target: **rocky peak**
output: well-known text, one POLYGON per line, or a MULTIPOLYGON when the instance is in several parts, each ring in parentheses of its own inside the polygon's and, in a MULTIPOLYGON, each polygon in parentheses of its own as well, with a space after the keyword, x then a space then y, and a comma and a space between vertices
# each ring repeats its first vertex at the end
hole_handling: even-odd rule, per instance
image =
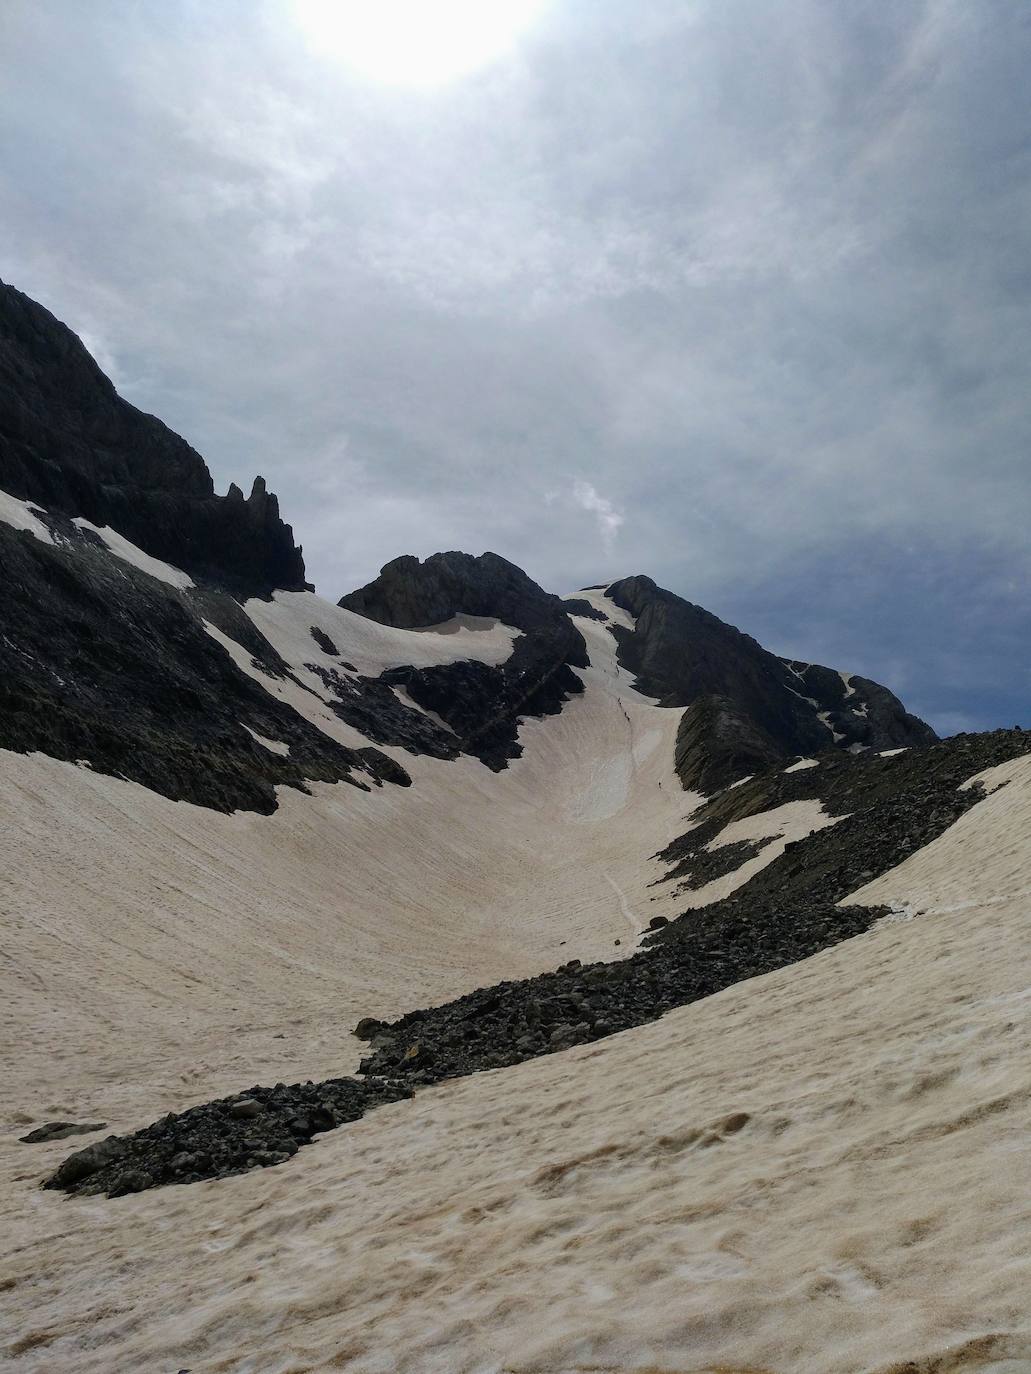
POLYGON ((477 556, 455 551, 437 553, 422 561, 411 555, 403 555, 386 564, 376 580, 342 598, 338 604, 370 619, 400 628, 417 628, 441 623, 458 614, 492 617, 523 631, 564 623, 575 633, 558 597, 546 592, 516 565, 490 551, 477 556))
POLYGON ((757 641, 707 611, 662 588, 644 575, 635 575, 610 584, 605 595, 635 618, 635 628, 614 627, 620 664, 635 674, 637 688, 668 706, 692 707, 682 724, 678 746, 678 770, 685 786, 709 791, 781 758, 817 754, 832 747, 875 750, 931 743, 937 738, 932 729, 907 711, 889 690, 867 679, 815 665, 782 659, 764 649, 757 641))
POLYGON ((237 486, 219 498, 201 455, 164 424, 123 400, 75 334, 42 306, 10 286, 0 283, 0 489, 68 517, 83 516, 99 526, 110 526, 151 555, 178 566, 200 581, 223 586, 240 595, 265 595, 275 588, 298 590, 305 586, 303 556, 260 476, 246 501, 237 486))
POLYGON ((418 628, 441 624, 459 614, 492 618, 522 631, 507 662, 497 667, 468 662, 422 669, 408 667, 391 670, 383 679, 404 687, 417 704, 441 717, 454 731, 465 750, 497 770, 519 754, 518 727, 521 718, 556 713, 569 696, 582 692, 582 682, 571 668, 588 666, 585 642, 558 597, 546 592, 517 566, 490 551, 477 556, 453 551, 431 555, 424 561, 406 554, 385 565, 376 580, 342 598, 338 605, 380 623, 402 628, 418 628))

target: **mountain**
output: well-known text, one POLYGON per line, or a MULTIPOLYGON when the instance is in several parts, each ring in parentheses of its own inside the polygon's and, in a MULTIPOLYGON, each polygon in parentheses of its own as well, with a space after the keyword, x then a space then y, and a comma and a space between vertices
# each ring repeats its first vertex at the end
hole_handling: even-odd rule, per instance
POLYGON ((496 768, 520 753, 517 737, 520 717, 557 713, 568 698, 583 691, 582 682, 571 669, 589 666, 583 638, 558 597, 545 592, 519 568, 491 552, 475 557, 459 552, 435 554, 423 562, 406 555, 387 563, 376 580, 342 598, 338 605, 380 623, 402 629, 433 627, 463 615, 495 620, 521 631, 504 663, 489 666, 472 660, 425 668, 407 667, 393 670, 386 680, 402 686, 417 705, 442 719, 462 742, 460 748, 496 768))
POLYGON ((636 675, 635 686, 666 706, 694 707, 684 718, 677 744, 677 768, 685 787, 708 791, 783 759, 818 753, 830 747, 876 750, 932 743, 936 738, 933 729, 909 713, 888 689, 857 675, 774 656, 749 637, 702 609, 659 587, 647 577, 637 576, 619 580, 607 589, 607 595, 634 618, 633 628, 615 627, 621 665, 636 675))
POLYGON ((119 398, 72 333, 20 293, 3 287, 0 363, 0 1025, 10 1047, 0 1137, 2 1350, 13 1370, 260 1369, 606 1371, 750 1369, 768 1374, 1005 1374, 1031 1365, 1021 1161, 1029 1129, 1025 840, 1031 812, 1031 735, 1017 729, 939 739, 886 689, 862 676, 783 657, 640 574, 557 597, 496 553, 402 556, 336 604, 315 594, 272 497, 216 496, 203 460, 181 439, 119 398))
POLYGON ((0 281, 0 490, 43 507, 54 516, 83 517, 96 525, 112 527, 147 554, 170 563, 199 581, 210 582, 244 595, 267 595, 272 588, 304 589, 304 559, 262 478, 256 477, 248 498, 233 484, 224 497, 215 496, 212 479, 200 455, 159 420, 140 411, 119 397, 79 339, 44 307, 0 281))

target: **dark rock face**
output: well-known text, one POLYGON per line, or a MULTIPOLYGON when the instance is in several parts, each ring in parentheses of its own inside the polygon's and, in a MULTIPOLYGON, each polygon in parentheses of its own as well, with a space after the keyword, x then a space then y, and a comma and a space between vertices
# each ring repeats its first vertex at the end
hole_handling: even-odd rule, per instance
POLYGON ((429 668, 400 667, 383 674, 378 682, 403 687, 417 704, 441 717, 454 732, 460 752, 471 753, 497 772, 521 752, 517 728, 521 717, 556 714, 568 698, 584 689, 572 668, 589 666, 584 642, 559 598, 544 591, 517 567, 492 552, 478 556, 452 552, 436 554, 422 562, 408 555, 386 564, 377 580, 341 599, 339 605, 381 623, 403 628, 418 628, 439 624, 461 614, 498 620, 524 632, 515 640, 511 657, 499 667, 470 660, 429 668))
MULTIPOLYGON (((523 571, 504 558, 489 552, 476 556, 454 551, 432 555, 423 562, 411 555, 400 556, 385 565, 376 580, 340 599, 339 605, 379 623, 400 628, 420 628, 440 624, 459 614, 494 618, 526 632, 566 621, 560 598, 544 591, 523 571)), ((578 640, 582 652, 583 640, 571 625, 567 632, 571 644, 578 640)))
POLYGON ((303 557, 262 478, 256 478, 248 498, 234 484, 223 498, 215 495, 211 477, 200 455, 164 424, 122 400, 76 336, 43 307, 10 286, 0 283, 0 489, 56 512, 114 528, 147 553, 240 596, 266 595, 274 588, 298 590, 305 587, 303 557))
POLYGON ((585 966, 575 958, 551 973, 483 988, 441 1006, 411 1011, 392 1023, 364 1017, 353 1030, 372 1051, 360 1064, 365 1085, 348 1080, 249 1091, 162 1120, 128 1137, 111 1137, 68 1158, 45 1185, 73 1192, 127 1193, 167 1182, 187 1182, 284 1162, 309 1135, 319 1103, 333 1094, 333 1116, 353 1120, 378 1101, 391 1101, 424 1084, 563 1051, 659 1018, 666 1012, 742 981, 784 967, 869 930, 888 911, 882 907, 840 906, 836 903, 935 839, 984 795, 979 787, 959 787, 982 770, 1031 752, 1031 734, 1016 730, 963 736, 887 759, 874 755, 824 754, 819 767, 786 775, 779 767, 713 799, 693 818, 699 825, 671 844, 661 857, 682 875, 725 824, 790 801, 818 797, 839 822, 794 844, 731 896, 667 922, 657 917, 642 949, 623 962, 585 966))
POLYGON ((636 687, 665 705, 691 707, 682 725, 677 747, 679 775, 685 787, 710 791, 780 759, 820 753, 828 748, 858 746, 881 749, 931 743, 937 738, 929 726, 908 713, 886 688, 854 676, 847 690, 839 673, 819 666, 783 660, 763 649, 756 641, 706 611, 657 586, 647 577, 635 576, 613 583, 606 595, 637 620, 633 630, 613 625, 620 664, 636 675, 636 687))
POLYGON ((99 771, 121 776, 169 797, 224 811, 246 809, 269 813, 276 808, 275 786, 283 784, 304 788, 306 780, 345 781, 361 787, 411 781, 402 768, 376 749, 347 749, 337 744, 243 673, 203 628, 202 617, 216 623, 252 653, 256 665, 271 678, 285 676, 287 668, 230 596, 179 591, 123 562, 88 538, 71 537, 54 546, 0 522, 0 626, 0 747, 19 752, 38 751, 69 762, 83 760, 99 771), (274 753, 255 740, 245 727, 289 746, 289 755, 274 753))
POLYGON ((728 781, 762 771, 784 757, 784 752, 772 737, 729 698, 721 695, 708 695, 698 699, 681 717, 675 745, 675 768, 685 787, 709 794, 725 785, 728 781))

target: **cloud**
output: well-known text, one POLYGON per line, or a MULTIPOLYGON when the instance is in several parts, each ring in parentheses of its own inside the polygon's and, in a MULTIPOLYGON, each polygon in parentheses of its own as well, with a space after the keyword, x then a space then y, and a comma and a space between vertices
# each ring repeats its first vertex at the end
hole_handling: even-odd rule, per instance
POLYGON ((616 536, 624 522, 624 516, 615 509, 611 501, 600 495, 591 483, 579 479, 573 485, 572 494, 574 502, 584 510, 594 515, 603 546, 608 553, 612 551, 616 536))
POLYGON ((490 67, 433 91, 377 86, 314 56, 279 0, 77 6, 66 0, 8 0, 2 8, 5 244, 0 272, 96 342, 128 397, 184 434, 208 459, 219 487, 263 473, 303 542, 311 576, 332 597, 366 581, 397 552, 495 548, 559 592, 619 572, 643 571, 775 646, 883 677, 940 719, 1014 720, 1020 716, 1030 619, 1026 535, 1031 509, 1026 361, 1031 352, 1031 273, 1027 265, 1031 35, 1018 6, 923 0, 900 6, 842 0, 638 0, 550 0, 527 38, 490 67))

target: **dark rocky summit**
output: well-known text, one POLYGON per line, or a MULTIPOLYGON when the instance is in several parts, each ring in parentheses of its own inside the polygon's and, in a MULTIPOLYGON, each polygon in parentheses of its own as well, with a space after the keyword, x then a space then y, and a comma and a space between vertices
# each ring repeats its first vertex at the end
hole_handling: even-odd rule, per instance
POLYGON ((163 423, 121 399, 76 335, 42 306, 10 286, 0 283, 0 489, 68 517, 83 516, 97 526, 111 526, 144 551, 241 597, 267 594, 274 588, 300 590, 305 586, 303 556, 261 477, 256 478, 248 498, 233 484, 224 497, 215 495, 211 476, 201 456, 163 423))
MULTIPOLYGON (((76 337, 41 306, 0 283, 0 489, 31 503, 53 542, 0 524, 0 749, 41 752, 140 783, 166 796, 222 810, 275 810, 275 786, 342 780, 361 786, 411 782, 406 771, 376 748, 342 748, 246 675, 203 628, 207 620, 250 653, 253 666, 274 682, 291 671, 240 608, 237 598, 304 586, 303 561, 260 478, 247 501, 237 489, 217 498, 203 460, 185 441, 120 398, 76 337), (202 584, 182 591, 113 555, 96 534, 75 524, 75 516, 113 528, 144 551, 190 573, 202 584), (287 746, 288 754, 268 750, 254 734, 287 746)), ((397 724, 380 733, 415 741, 440 730, 381 688, 397 724)))
POLYGON ((517 566, 490 552, 475 556, 458 552, 437 553, 422 562, 409 555, 385 564, 377 580, 341 599, 339 605, 380 623, 410 629, 438 625, 458 615, 494 619, 523 632, 514 641, 512 656, 500 667, 469 661, 427 668, 402 667, 388 671, 378 681, 404 687, 416 704, 437 714, 451 727, 463 752, 471 753, 496 771, 521 753, 517 728, 521 717, 555 714, 570 696, 582 692, 583 684, 572 668, 589 666, 584 641, 559 598, 544 591, 517 566))
MULTIPOLYGON (((936 838, 985 795, 980 787, 959 787, 982 770, 1031 752, 1031 734, 1016 730, 958 737, 891 757, 826 753, 816 768, 787 774, 779 767, 714 797, 691 819, 696 825, 659 855, 672 869, 670 879, 691 877, 707 843, 731 822, 797 800, 819 798, 837 823, 796 842, 731 896, 666 922, 655 921, 642 949, 622 962, 584 965, 575 957, 551 973, 483 988, 443 1005, 409 1012, 392 1023, 363 1017, 353 1032, 371 1045, 360 1069, 369 1099, 359 1100, 348 1085, 339 1119, 352 1120, 366 1108, 433 1081, 506 1066, 605 1038, 748 979, 792 964, 864 932, 889 913, 885 907, 839 906, 841 900, 936 838)), ((46 1184, 72 1192, 126 1192, 284 1162, 292 1154, 293 1112, 311 1126, 311 1105, 353 1079, 308 1085, 300 1108, 289 1096, 300 1089, 258 1088, 163 1119, 135 1135, 109 1138, 70 1157, 46 1184)))
POLYGON ((636 686, 666 707, 692 707, 683 720, 677 744, 677 769, 685 788, 708 792, 779 760, 820 753, 828 748, 876 750, 932 743, 937 737, 931 727, 908 713, 889 689, 854 675, 847 686, 839 672, 819 666, 781 659, 712 614, 638 575, 610 584, 605 595, 637 620, 633 629, 612 625, 621 665, 636 675, 636 686))

